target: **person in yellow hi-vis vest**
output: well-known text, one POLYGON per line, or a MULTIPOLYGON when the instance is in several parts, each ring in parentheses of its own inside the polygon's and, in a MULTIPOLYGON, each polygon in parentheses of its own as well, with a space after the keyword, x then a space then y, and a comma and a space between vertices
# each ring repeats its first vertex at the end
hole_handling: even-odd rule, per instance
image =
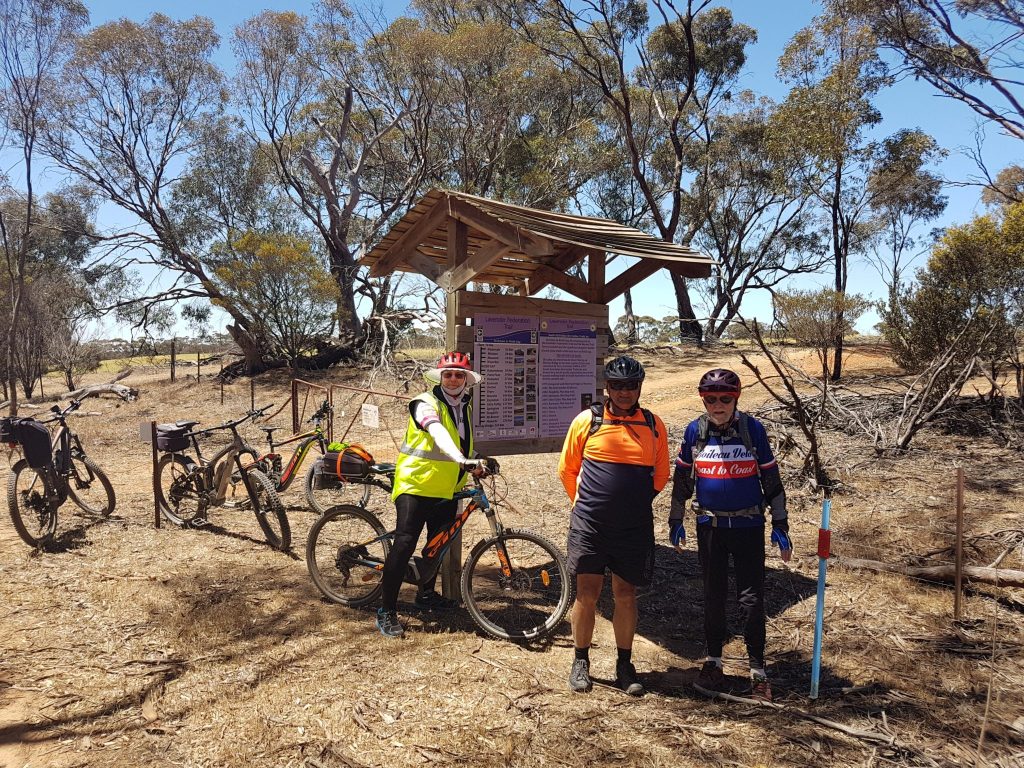
MULTIPOLYGON (((474 455, 472 428, 471 387, 481 381, 481 376, 473 370, 468 356, 459 352, 448 352, 441 356, 437 368, 426 372, 425 379, 436 386, 412 399, 409 406, 410 418, 396 464, 392 498, 396 504, 397 520, 394 542, 384 564, 382 578, 382 603, 376 618, 376 626, 385 637, 398 638, 404 637, 404 628, 397 615, 397 598, 410 560, 425 525, 428 541, 454 521, 458 509, 453 494, 465 485, 467 472, 479 477, 484 471, 482 462, 466 458, 474 455)), ((420 587, 414 603, 421 609, 436 611, 451 610, 453 603, 440 595, 434 589, 436 578, 420 587)))

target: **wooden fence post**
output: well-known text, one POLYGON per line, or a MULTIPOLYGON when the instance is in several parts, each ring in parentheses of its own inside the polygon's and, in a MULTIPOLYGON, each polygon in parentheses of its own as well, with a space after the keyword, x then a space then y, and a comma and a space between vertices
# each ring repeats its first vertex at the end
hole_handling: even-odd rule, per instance
POLYGON ((171 361, 170 359, 171 373, 170 378, 171 382, 174 382, 176 378, 176 339, 172 337, 170 351, 171 361))

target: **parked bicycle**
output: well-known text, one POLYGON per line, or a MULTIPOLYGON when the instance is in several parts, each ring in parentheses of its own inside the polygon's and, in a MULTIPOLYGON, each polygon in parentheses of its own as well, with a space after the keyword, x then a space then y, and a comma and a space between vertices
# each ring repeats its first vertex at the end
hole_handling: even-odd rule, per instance
POLYGON ((57 511, 69 497, 84 511, 90 514, 105 517, 111 515, 116 503, 114 491, 108 477, 86 453, 79 437, 67 424, 67 416, 81 406, 81 400, 72 400, 65 410, 54 404, 51 409, 52 415, 41 419, 29 417, 5 417, 0 420, 0 440, 21 448, 25 456, 14 464, 8 477, 8 505, 13 524, 20 538, 30 546, 42 548, 52 541, 57 528, 57 511), (52 438, 45 424, 58 423, 57 432, 52 438))
MULTIPOLYGON (((275 443, 273 435, 280 427, 264 426, 259 427, 266 434, 269 450, 260 456, 253 450, 250 463, 243 458, 246 468, 252 466, 264 473, 272 482, 279 495, 287 491, 296 478, 311 448, 316 445, 321 456, 327 453, 329 443, 322 424, 332 415, 332 407, 329 401, 324 400, 320 407, 309 419, 309 423, 313 424, 313 429, 275 443), (297 442, 298 444, 285 467, 279 448, 297 442)), ((325 492, 322 498, 318 498, 322 493, 314 488, 315 463, 311 463, 304 482, 306 500, 310 507, 319 513, 323 512, 336 496, 334 489, 325 492), (328 502, 322 507, 320 501, 328 502)))
POLYGON ((160 509, 167 520, 182 527, 202 527, 206 522, 209 508, 225 506, 252 510, 269 544, 276 549, 287 550, 292 542, 289 522, 273 481, 256 466, 244 466, 244 459, 255 454, 255 450, 245 444, 238 432, 239 425, 258 418, 274 406, 269 405, 260 409, 249 411, 241 418, 202 430, 192 431, 199 421, 182 421, 157 426, 157 447, 163 454, 157 464, 155 481, 160 509), (231 432, 231 442, 208 459, 204 458, 198 439, 224 429, 231 432), (229 499, 229 491, 234 498, 239 483, 244 487, 246 497, 229 499), (196 458, 184 453, 191 443, 196 458))
MULTIPOLYGON (((495 638, 522 642, 540 639, 555 631, 572 604, 573 590, 564 557, 555 546, 542 535, 528 530, 504 528, 479 479, 454 497, 468 501, 449 528, 439 533, 427 544, 426 557, 411 558, 404 582, 422 586, 436 573, 453 539, 476 509, 484 511, 491 533, 473 547, 464 565, 460 581, 460 595, 473 621, 483 632, 495 638)), ((383 565, 393 543, 395 531, 387 531, 376 515, 363 507, 348 504, 332 507, 311 526, 306 545, 306 562, 313 581, 327 599, 352 608, 373 602, 381 594, 383 565)), ((393 479, 394 464, 375 464, 371 475, 393 479)), ((487 458, 486 467, 491 476, 499 474, 497 461, 487 458)))

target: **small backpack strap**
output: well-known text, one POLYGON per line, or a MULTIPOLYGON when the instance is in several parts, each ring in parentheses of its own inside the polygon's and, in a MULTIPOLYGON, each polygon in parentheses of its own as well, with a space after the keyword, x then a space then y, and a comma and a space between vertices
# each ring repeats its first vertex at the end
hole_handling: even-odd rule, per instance
POLYGON ((743 444, 750 454, 754 457, 757 476, 760 478, 761 474, 758 455, 752 441, 749 426, 749 416, 744 412, 739 412, 738 417, 738 429, 739 435, 743 444))
POLYGON ((698 456, 707 444, 709 433, 709 422, 707 414, 705 413, 698 418, 698 426, 696 440, 692 450, 691 479, 695 481, 696 473, 696 461, 698 456))
POLYGON ((591 420, 591 424, 588 433, 588 437, 593 435, 599 430, 603 423, 603 418, 604 404, 601 402, 597 402, 590 405, 590 410, 592 415, 591 420))

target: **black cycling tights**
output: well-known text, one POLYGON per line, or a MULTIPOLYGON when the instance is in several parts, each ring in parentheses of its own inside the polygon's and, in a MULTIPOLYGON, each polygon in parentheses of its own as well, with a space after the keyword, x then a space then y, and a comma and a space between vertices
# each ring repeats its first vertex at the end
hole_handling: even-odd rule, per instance
MULTIPOLYGON (((421 533, 425 525, 427 529, 427 542, 454 521, 457 509, 457 502, 450 499, 442 499, 403 494, 395 500, 397 514, 396 533, 392 548, 384 563, 382 579, 382 607, 388 611, 396 611, 398 594, 405 576, 408 563, 414 552, 421 533)), ((436 579, 436 572, 429 582, 421 586, 422 591, 433 590, 436 579)))

